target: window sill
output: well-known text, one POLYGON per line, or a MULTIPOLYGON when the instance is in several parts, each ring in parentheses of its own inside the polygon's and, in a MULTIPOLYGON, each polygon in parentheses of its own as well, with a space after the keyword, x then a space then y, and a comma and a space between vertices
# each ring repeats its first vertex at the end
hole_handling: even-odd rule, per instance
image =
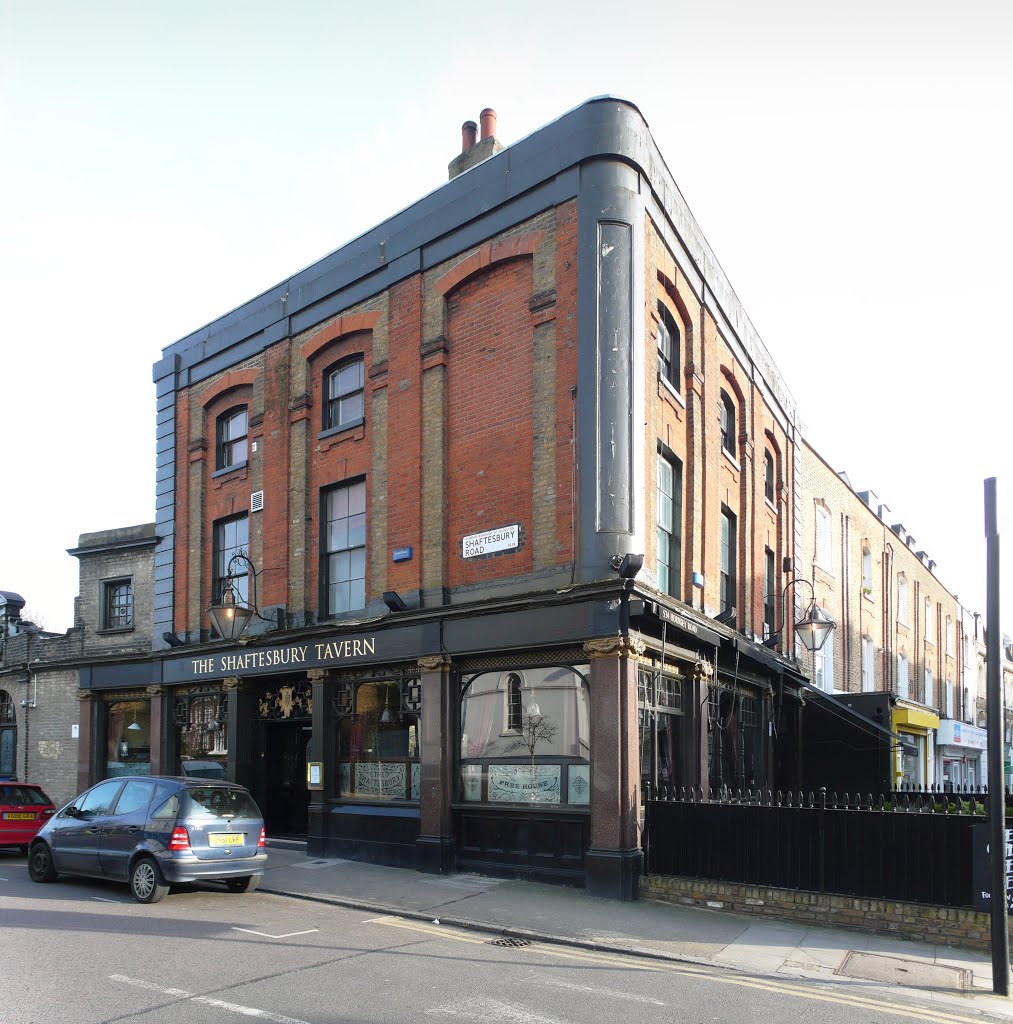
POLYGON ((128 634, 135 631, 135 627, 131 625, 124 627, 111 627, 101 628, 96 630, 96 635, 108 636, 106 635, 128 634))
POLYGON ((875 600, 874 596, 870 593, 865 593, 863 589, 862 598, 864 600, 874 604, 875 600))
POLYGON ((776 504, 769 499, 765 496, 764 500, 766 505, 771 512, 776 516, 778 515, 778 510, 776 504))
POLYGON ((726 448, 722 446, 722 454, 727 462, 738 472, 741 472, 741 467, 739 463, 731 453, 726 448))
POLYGON ((590 816, 591 811, 589 805, 573 804, 552 804, 536 802, 518 803, 477 801, 451 802, 451 809, 455 811, 477 811, 502 813, 530 813, 534 811, 540 814, 549 814, 559 816, 576 814, 590 816))
POLYGON ((212 471, 212 479, 220 478, 229 474, 238 472, 246 469, 249 461, 245 460, 244 461, 233 465, 212 471))
POLYGON ((364 425, 365 421, 365 417, 361 417, 353 421, 324 429, 317 436, 317 440, 322 440, 334 437, 364 425))
POLYGON ((685 407, 685 400, 678 391, 674 384, 659 372, 657 376, 659 385, 663 387, 668 396, 672 398, 676 403, 684 409, 685 407))

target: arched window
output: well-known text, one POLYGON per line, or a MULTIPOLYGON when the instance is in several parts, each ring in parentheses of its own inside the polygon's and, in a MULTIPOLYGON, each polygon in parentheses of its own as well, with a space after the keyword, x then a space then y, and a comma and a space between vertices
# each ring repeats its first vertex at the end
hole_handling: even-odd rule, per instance
POLYGON ((364 360, 362 356, 357 356, 327 368, 324 372, 324 397, 322 427, 324 431, 345 429, 360 424, 364 418, 364 360))
POLYGON ((679 370, 681 354, 681 334, 674 318, 666 306, 659 299, 658 304, 659 323, 658 328, 658 371, 660 376, 677 391, 681 391, 679 377, 679 370))
POLYGON ((247 436, 248 432, 247 405, 232 408, 218 417, 216 423, 216 469, 221 470, 235 467, 247 462, 247 436))
POLYGON ((465 680, 460 714, 461 797, 465 802, 561 805, 588 805, 590 788, 590 705, 586 680, 588 666, 484 672, 465 680), (510 716, 515 693, 519 694, 518 730, 513 729, 510 716))
POLYGON ((721 438, 722 448, 734 459, 736 458, 737 446, 736 423, 736 405, 726 391, 722 389, 720 393, 721 419, 721 438))
POLYGON ((16 714, 14 702, 10 694, 5 690, 0 690, 0 776, 14 776, 16 772, 16 714))
POLYGON ((773 454, 767 449, 764 455, 764 493, 765 499, 773 505, 775 502, 775 462, 773 454))

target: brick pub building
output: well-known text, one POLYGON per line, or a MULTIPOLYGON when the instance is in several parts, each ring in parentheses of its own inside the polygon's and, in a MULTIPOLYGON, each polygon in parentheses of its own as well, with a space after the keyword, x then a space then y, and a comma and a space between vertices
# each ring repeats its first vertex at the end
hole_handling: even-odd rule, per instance
POLYGON ((150 662, 95 665, 81 677, 88 729, 81 754, 93 778, 108 775, 108 708, 133 693, 150 746, 151 773, 215 766, 253 789, 274 835, 306 836, 309 854, 356 857, 438 871, 463 868, 583 883, 593 894, 632 899, 641 871, 640 802, 645 786, 787 787, 797 783, 800 677, 783 644, 783 566, 796 558, 798 428, 794 402, 690 213, 635 105, 607 97, 588 102, 506 150, 497 143, 493 111, 468 124, 447 184, 342 248, 170 347, 155 366, 158 430, 153 650, 150 662), (205 610, 229 592, 258 611, 239 642, 213 636, 205 610))

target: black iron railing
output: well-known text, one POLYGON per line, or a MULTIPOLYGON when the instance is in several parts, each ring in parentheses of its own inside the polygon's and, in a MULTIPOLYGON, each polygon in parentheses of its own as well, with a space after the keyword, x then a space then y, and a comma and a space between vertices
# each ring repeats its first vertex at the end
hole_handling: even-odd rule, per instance
POLYGON ((748 792, 682 790, 677 793, 665 791, 646 802, 645 853, 648 873, 678 875, 822 893, 963 907, 973 906, 973 827, 986 821, 981 790, 971 794, 905 790, 873 797, 854 794, 748 792))

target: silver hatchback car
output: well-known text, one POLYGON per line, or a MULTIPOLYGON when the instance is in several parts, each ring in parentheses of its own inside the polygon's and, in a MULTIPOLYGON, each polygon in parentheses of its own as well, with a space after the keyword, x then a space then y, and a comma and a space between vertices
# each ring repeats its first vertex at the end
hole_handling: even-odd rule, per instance
POLYGON ((257 888, 266 866, 266 835, 262 814, 247 789, 233 783, 195 778, 133 777, 106 780, 87 790, 53 816, 32 840, 28 855, 28 873, 35 882, 52 882, 61 874, 108 878, 127 882, 135 899, 143 903, 154 903, 165 897, 170 884, 203 881, 223 881, 231 892, 250 892, 257 888))

